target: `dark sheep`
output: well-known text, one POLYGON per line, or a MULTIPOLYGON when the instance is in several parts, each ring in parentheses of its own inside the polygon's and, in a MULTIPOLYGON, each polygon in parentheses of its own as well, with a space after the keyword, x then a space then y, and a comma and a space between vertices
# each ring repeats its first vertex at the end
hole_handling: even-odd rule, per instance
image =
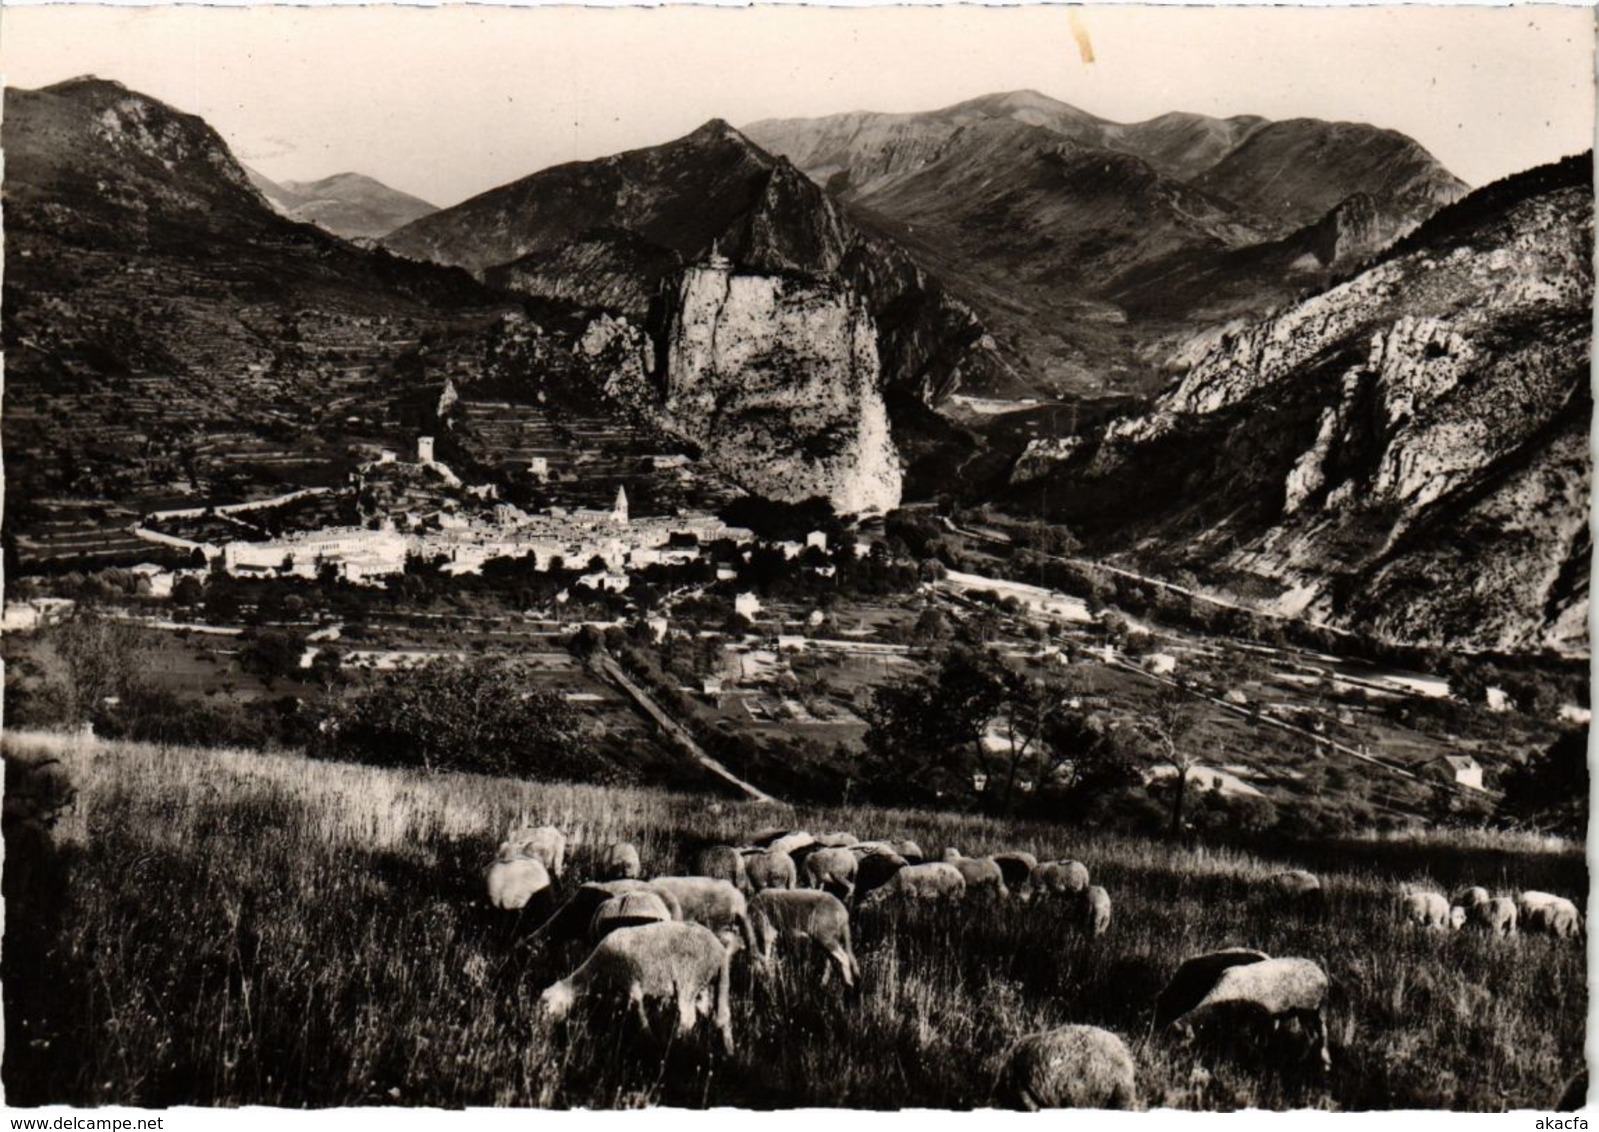
POLYGON ((1270 958, 1265 952, 1247 948, 1227 948, 1191 957, 1180 965, 1156 1000, 1154 1028, 1161 1029, 1197 1006, 1211 990, 1225 971, 1232 967, 1260 962, 1270 958))

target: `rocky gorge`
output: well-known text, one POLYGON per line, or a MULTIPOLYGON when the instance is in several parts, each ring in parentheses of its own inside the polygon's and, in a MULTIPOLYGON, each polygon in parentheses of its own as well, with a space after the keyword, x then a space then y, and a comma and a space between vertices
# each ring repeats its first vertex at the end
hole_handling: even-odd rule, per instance
POLYGON ((1576 158, 1509 179, 1446 209, 1355 277, 1273 317, 1217 335, 1149 412, 1111 423, 1096 445, 1065 450, 1055 472, 1039 474, 1043 451, 1033 453, 1018 492, 1039 506, 1045 486, 1057 502, 1053 513, 1133 558, 1163 558, 1231 580, 1254 579, 1279 593, 1267 606, 1401 639, 1505 651, 1586 649, 1588 467, 1585 449, 1593 401, 1588 386, 1592 237, 1591 158, 1576 158))

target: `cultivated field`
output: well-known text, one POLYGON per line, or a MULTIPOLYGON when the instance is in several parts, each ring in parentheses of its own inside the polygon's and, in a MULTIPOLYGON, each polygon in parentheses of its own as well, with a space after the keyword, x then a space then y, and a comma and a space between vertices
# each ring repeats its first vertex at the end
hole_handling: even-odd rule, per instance
POLYGON ((656 792, 536 785, 467 776, 428 777, 277 755, 174 749, 13 733, 5 738, 9 798, 19 798, 20 765, 55 757, 79 795, 48 836, 12 813, 7 843, 4 1084, 10 1105, 36 1104, 707 1106, 984 1107, 1006 1048, 1026 1032, 1071 1020, 1106 1026, 1129 1040, 1146 1105, 1175 1107, 1547 1109, 1582 1058, 1587 997, 1582 944, 1569 940, 1427 934, 1399 923, 1390 896, 1401 880, 1552 890, 1584 903, 1588 878, 1580 847, 1484 838, 1330 846, 1298 862, 1320 870, 1329 893, 1324 913, 1285 912, 1255 883, 1285 862, 996 821, 860 809, 793 812, 656 792), (651 873, 683 871, 697 846, 775 824, 914 838, 929 850, 1019 848, 1082 859, 1116 902, 1110 932, 1095 941, 1076 934, 1064 910, 1033 904, 861 916, 855 931, 864 980, 858 997, 813 985, 819 968, 790 960, 777 980, 753 986, 741 962, 734 973, 736 1056, 725 1058, 708 1043, 658 1044, 601 1015, 553 1028, 537 1019, 538 991, 581 961, 584 947, 555 951, 488 913, 479 877, 508 821, 523 809, 579 838, 567 884, 587 875, 609 842, 633 840, 651 873), (1146 1037, 1154 996, 1183 956, 1232 944, 1318 959, 1335 979, 1330 1015, 1333 1069, 1327 1077, 1286 1055, 1287 1041, 1240 1061, 1146 1037))

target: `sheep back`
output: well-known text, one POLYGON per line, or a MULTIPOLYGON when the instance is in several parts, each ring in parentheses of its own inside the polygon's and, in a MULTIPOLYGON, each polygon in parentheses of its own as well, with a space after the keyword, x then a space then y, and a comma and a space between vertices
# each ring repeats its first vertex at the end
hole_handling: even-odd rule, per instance
POLYGON ((1023 1037, 1008 1054, 995 1089, 996 1101, 1006 1106, 1030 1111, 1059 1108, 1131 1109, 1137 1107, 1136 1070, 1132 1057, 1121 1037, 1100 1028, 1086 1025, 1069 1025, 1023 1037))

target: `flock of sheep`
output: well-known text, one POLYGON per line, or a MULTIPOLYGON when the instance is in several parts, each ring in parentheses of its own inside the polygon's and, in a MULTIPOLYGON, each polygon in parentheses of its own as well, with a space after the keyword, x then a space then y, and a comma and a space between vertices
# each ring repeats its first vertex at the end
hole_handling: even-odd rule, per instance
MULTIPOLYGON (((522 910, 541 904, 551 910, 536 934, 555 940, 586 940, 594 949, 575 971, 542 991, 541 1004, 549 1019, 559 1022, 585 997, 625 1006, 650 1031, 649 1004, 664 1003, 675 1010, 677 1032, 686 1036, 707 1020, 729 1054, 735 1049, 730 1006, 732 957, 743 950, 757 976, 773 970, 778 946, 812 945, 827 958, 820 977, 825 985, 836 968, 844 987, 854 987, 861 974, 851 942, 851 909, 958 899, 971 894, 1066 902, 1081 931, 1097 937, 1109 928, 1111 899, 1080 861, 1041 861, 1022 851, 968 858, 952 847, 934 862, 911 840, 863 841, 848 833, 821 834, 773 829, 754 835, 745 846, 714 845, 698 854, 695 875, 645 878, 640 852, 630 844, 614 844, 602 855, 602 877, 583 883, 557 907, 553 884, 564 879, 567 838, 554 826, 533 827, 524 820, 510 829, 486 875, 490 903, 499 909, 522 910)), ((1275 1032, 1286 1022, 1296 1025, 1323 1069, 1331 1066, 1324 1015, 1330 979, 1314 959, 1270 956, 1255 949, 1230 948, 1191 957, 1180 964, 1156 1000, 1152 1029, 1187 1039, 1275 1032)), ((1067 1025, 1023 1037, 1011 1048, 996 1083, 995 1102, 1018 1108, 1137 1107, 1136 1062, 1122 1037, 1096 1026, 1067 1025)), ((1398 896, 1398 914, 1419 926, 1444 930, 1469 925, 1496 933, 1543 932, 1563 937, 1581 934, 1581 920, 1572 901, 1538 891, 1498 897, 1471 887, 1451 901, 1441 893, 1405 888, 1398 896)), ((1290 869, 1269 878, 1270 888, 1286 902, 1320 905, 1322 885, 1312 873, 1290 869)))

